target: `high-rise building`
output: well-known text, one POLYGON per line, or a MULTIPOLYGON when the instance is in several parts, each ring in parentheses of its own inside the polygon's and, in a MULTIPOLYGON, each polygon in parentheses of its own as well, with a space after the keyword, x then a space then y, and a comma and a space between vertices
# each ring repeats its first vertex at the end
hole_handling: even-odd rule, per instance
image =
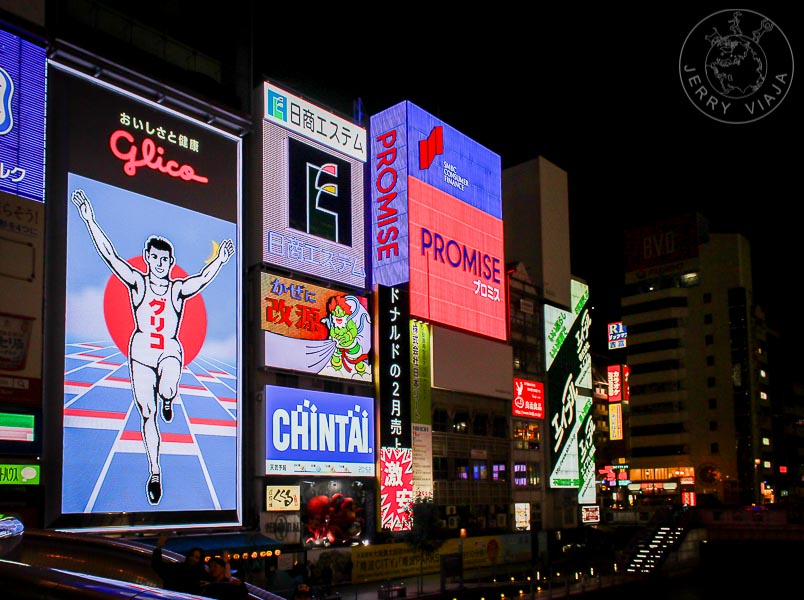
POLYGON ((768 481, 773 468, 771 454, 773 447, 766 328, 754 304, 750 244, 742 235, 710 233, 706 219, 694 213, 625 231, 625 284, 621 302, 623 322, 628 330, 627 361, 630 368, 630 489, 640 505, 680 502, 693 505, 709 499, 726 503, 757 504, 770 501, 773 492, 768 481))

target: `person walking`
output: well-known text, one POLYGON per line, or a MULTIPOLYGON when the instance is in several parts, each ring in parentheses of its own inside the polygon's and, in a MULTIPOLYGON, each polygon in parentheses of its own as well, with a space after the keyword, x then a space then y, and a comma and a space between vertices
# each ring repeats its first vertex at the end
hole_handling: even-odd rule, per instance
POLYGON ((163 560, 162 550, 169 536, 163 534, 158 540, 152 554, 151 563, 152 568, 163 580, 163 588, 168 590, 196 594, 200 594, 202 581, 209 579, 202 559, 203 555, 201 548, 195 547, 190 549, 183 562, 168 562, 163 560))

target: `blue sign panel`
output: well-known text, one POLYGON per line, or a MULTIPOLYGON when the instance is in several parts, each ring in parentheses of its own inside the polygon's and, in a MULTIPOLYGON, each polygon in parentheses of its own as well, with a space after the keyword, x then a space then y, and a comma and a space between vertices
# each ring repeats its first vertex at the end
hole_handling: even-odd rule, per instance
POLYGON ((372 398, 266 385, 265 392, 266 420, 266 475, 338 476, 343 475, 375 476, 374 431, 374 410, 372 398))
POLYGON ((44 48, 31 43, 0 29, 0 190, 38 201, 44 201, 44 160, 46 53, 44 48))
POLYGON ((502 219, 501 183, 501 161, 498 155, 408 101, 407 105, 408 145, 408 174, 498 219, 502 219))

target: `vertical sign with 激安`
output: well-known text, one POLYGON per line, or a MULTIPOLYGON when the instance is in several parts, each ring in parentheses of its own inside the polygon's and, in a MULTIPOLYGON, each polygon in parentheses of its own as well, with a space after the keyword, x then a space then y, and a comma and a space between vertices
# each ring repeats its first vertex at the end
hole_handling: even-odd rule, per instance
POLYGON ((48 79, 50 119, 48 154, 48 223, 56 228, 54 239, 64 239, 64 262, 52 263, 54 296, 64 298, 64 307, 53 304, 46 317, 63 325, 64 341, 53 361, 64 364, 59 389, 63 392, 62 425, 61 513, 54 523, 77 528, 118 522, 120 526, 134 528, 168 522, 183 526, 200 523, 241 524, 241 452, 242 252, 242 138, 52 61, 48 79))

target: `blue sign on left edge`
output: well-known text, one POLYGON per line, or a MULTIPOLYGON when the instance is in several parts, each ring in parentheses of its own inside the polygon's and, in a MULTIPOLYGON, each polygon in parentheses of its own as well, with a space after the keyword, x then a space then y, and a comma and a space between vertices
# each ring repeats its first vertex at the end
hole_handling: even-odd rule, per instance
POLYGON ((0 190, 37 201, 44 201, 45 103, 46 77, 46 52, 44 48, 24 40, 4 30, 0 30, 0 190))

